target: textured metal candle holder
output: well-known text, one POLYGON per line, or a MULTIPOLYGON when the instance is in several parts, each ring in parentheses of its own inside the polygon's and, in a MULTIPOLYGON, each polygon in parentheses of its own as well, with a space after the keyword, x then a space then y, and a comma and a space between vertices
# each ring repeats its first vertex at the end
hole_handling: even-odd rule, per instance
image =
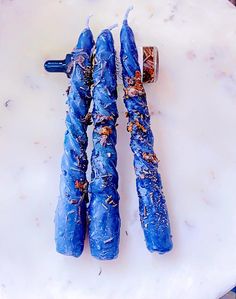
POLYGON ((145 83, 152 83, 156 82, 158 78, 159 64, 159 60, 158 51, 157 47, 151 46, 143 46, 145 47, 140 47, 138 50, 139 63, 141 70, 141 74, 142 82, 145 83))
MULTIPOLYGON (((158 78, 159 66, 159 58, 158 51, 157 47, 153 46, 144 46, 139 48, 139 63, 141 67, 141 74, 142 82, 145 83, 152 83, 156 82, 158 78)), ((49 60, 45 62, 44 67, 47 72, 50 72, 65 73, 69 78, 71 74, 73 67, 72 54, 66 54, 66 56, 64 60, 49 60)))

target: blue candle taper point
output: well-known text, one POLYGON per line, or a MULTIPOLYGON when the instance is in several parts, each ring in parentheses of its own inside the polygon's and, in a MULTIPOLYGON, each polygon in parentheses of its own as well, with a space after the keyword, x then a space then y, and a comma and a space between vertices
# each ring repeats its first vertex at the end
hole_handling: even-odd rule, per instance
POLYGON ((92 94, 94 104, 92 114, 94 124, 93 139, 94 148, 92 152, 91 163, 92 170, 91 181, 89 188, 90 199, 88 208, 89 230, 89 239, 91 254, 98 259, 105 260, 113 259, 117 257, 119 250, 120 222, 119 211, 119 195, 117 191, 118 185, 118 174, 116 169, 117 159, 117 155, 115 147, 116 143, 116 121, 118 114, 116 103, 117 95, 116 69, 114 44, 112 35, 110 31, 111 29, 106 29, 101 32, 96 41, 93 76, 94 85, 92 94))
POLYGON ((164 253, 172 249, 172 243, 169 219, 160 175, 158 172, 158 160, 153 149, 153 136, 150 125, 150 116, 147 104, 145 91, 142 82, 140 68, 138 61, 138 54, 132 29, 128 26, 127 18, 131 8, 129 8, 126 13, 120 35, 121 48, 120 55, 122 66, 122 76, 125 89, 124 102, 127 109, 128 123, 127 129, 131 134, 130 146, 134 154, 134 165, 136 176, 136 184, 139 200, 139 208, 140 218, 148 250, 152 252, 156 251, 160 253, 164 253))
POLYGON ((90 117, 88 112, 91 100, 90 85, 91 87, 91 55, 94 44, 92 32, 89 28, 85 28, 80 35, 76 46, 72 54, 72 61, 71 66, 73 69, 71 76, 70 85, 67 102, 69 108, 66 118, 66 123, 67 129, 64 141, 64 153, 61 164, 60 195, 55 216, 55 234, 56 248, 58 252, 67 255, 71 255, 76 257, 80 256, 83 250, 86 228, 86 204, 88 197, 88 184, 86 176, 86 172, 88 163, 87 159, 86 150, 88 141, 86 131, 90 121, 90 117))
MULTIPOLYGON (((48 60, 44 63, 44 67, 46 71, 51 72, 61 72, 66 73, 68 77, 70 77, 73 69, 73 55, 71 54, 66 54, 66 56, 64 60, 48 60)), ((75 49, 83 49, 83 47, 85 51, 89 50, 89 49, 91 43, 91 39, 93 39, 90 29, 89 24, 90 18, 94 15, 89 15, 86 20, 85 28, 78 40, 78 43, 75 49)))

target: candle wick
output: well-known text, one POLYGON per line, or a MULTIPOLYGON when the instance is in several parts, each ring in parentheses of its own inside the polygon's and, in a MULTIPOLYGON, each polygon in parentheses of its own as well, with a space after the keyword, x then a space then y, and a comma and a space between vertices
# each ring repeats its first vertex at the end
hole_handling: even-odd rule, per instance
POLYGON ((127 21, 130 11, 134 9, 133 8, 135 7, 132 6, 128 7, 128 8, 126 12, 124 17, 124 21, 127 21))
POLYGON ((89 25, 90 19, 93 15, 92 14, 88 16, 86 20, 86 28, 90 29, 88 28, 90 28, 89 25))
POLYGON ((117 23, 115 24, 114 24, 109 27, 108 26, 108 30, 110 30, 110 31, 115 28, 119 26, 118 25, 117 23))

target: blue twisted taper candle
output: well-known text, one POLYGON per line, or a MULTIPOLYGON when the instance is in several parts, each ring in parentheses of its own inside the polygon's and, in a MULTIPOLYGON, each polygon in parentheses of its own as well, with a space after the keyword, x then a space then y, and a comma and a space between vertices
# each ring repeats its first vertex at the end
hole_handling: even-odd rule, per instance
POLYGON ((138 55, 133 32, 129 26, 127 20, 129 9, 126 14, 120 34, 120 38, 121 46, 120 55, 122 66, 122 74, 125 94, 124 97, 124 102, 127 109, 128 124, 127 129, 131 134, 130 146, 134 154, 134 165, 136 176, 136 184, 139 200, 139 210, 141 222, 144 233, 146 243, 148 250, 152 252, 156 251, 160 253, 164 253, 172 249, 172 244, 170 226, 167 209, 160 176, 158 172, 158 160, 153 149, 153 135, 150 126, 150 117, 146 99, 146 94, 142 84, 140 68, 138 61, 138 55))
POLYGON ((88 183, 86 177, 86 172, 88 163, 87 159, 86 150, 88 141, 86 131, 90 120, 90 116, 88 112, 91 100, 91 95, 90 91, 91 83, 91 55, 94 44, 92 33, 88 26, 80 35, 77 44, 72 54, 72 64, 73 70, 71 76, 70 85, 67 102, 69 110, 66 117, 66 122, 67 130, 65 134, 64 145, 64 154, 62 159, 61 168, 62 172, 60 182, 60 196, 56 210, 55 221, 55 234, 56 248, 59 253, 72 256, 79 257, 83 251, 86 228, 86 204, 88 197, 88 183))
POLYGON ((89 186, 89 195, 90 199, 88 208, 89 230, 89 239, 91 254, 98 259, 105 260, 113 259, 117 257, 119 250, 120 220, 119 213, 119 196, 117 191, 118 185, 118 174, 116 170, 117 160, 117 155, 115 147, 117 138, 116 129, 116 121, 118 114, 116 102, 117 96, 116 66, 114 45, 112 35, 109 29, 104 29, 96 40, 94 63, 93 78, 94 85, 92 93, 94 104, 92 114, 94 124, 93 139, 94 148, 92 152, 91 161, 92 172, 91 177, 91 182, 89 186))

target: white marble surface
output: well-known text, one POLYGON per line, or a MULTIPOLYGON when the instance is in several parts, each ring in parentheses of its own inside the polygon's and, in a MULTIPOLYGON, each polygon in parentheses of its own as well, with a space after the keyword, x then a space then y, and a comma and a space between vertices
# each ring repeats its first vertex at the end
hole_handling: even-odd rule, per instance
MULTIPOLYGON (((163 256, 147 253, 137 212, 138 206, 132 160, 121 92, 119 99, 120 114, 118 132, 118 144, 122 225, 120 255, 116 261, 100 262, 90 256, 87 244, 83 255, 78 259, 63 256, 55 253, 53 217, 57 199, 64 130, 66 77, 61 74, 49 74, 44 71, 43 64, 46 59, 63 57, 73 46, 88 14, 94 13, 91 25, 96 37, 103 28, 121 20, 124 11, 131 2, 126 0, 37 0, 0 0, 0 57, 1 63, 0 84, 0 180, 1 184, 0 211, 0 299, 7 299, 153 299, 217 299, 236 283, 236 215, 236 136, 236 9, 226 0, 152 0, 148 1, 132 0, 135 9, 130 16, 130 23, 134 30, 138 45, 155 45, 159 47, 161 63, 159 80, 157 84, 146 86, 152 117, 152 123, 169 210, 173 233, 174 247, 172 252, 163 256)), ((118 44, 119 30, 114 30, 115 39, 118 44)))

